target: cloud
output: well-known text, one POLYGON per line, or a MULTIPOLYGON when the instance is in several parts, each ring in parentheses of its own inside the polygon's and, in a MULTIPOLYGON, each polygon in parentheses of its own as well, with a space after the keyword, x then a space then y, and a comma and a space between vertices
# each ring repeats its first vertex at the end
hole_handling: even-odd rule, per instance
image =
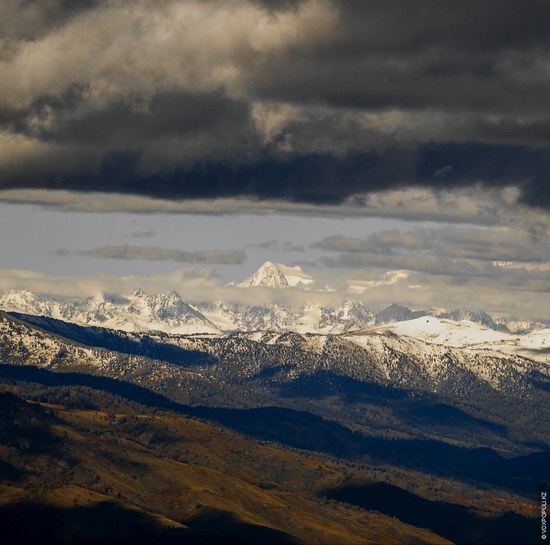
POLYGON ((348 280, 352 296, 362 298, 370 307, 380 309, 393 302, 398 302, 414 309, 423 309, 433 306, 446 309, 465 308, 476 310, 484 310, 494 316, 514 316, 526 319, 547 319, 547 309, 550 302, 550 293, 541 289, 532 291, 526 284, 523 290, 520 281, 516 286, 503 284, 491 277, 434 275, 428 273, 409 271, 393 283, 381 283, 388 276, 381 276, 379 270, 367 267, 351 272, 340 272, 348 280))
POLYGON ((202 294, 206 295, 209 291, 217 288, 219 284, 215 274, 207 269, 179 269, 166 274, 148 275, 129 275, 121 276, 104 273, 84 276, 60 275, 52 275, 40 272, 17 269, 0 269, 0 290, 19 289, 25 289, 38 293, 66 297, 85 297, 100 293, 110 293, 118 295, 124 295, 140 287, 152 293, 159 293, 174 289, 178 291, 184 296, 190 293, 202 294))
POLYGON ((302 245, 297 245, 290 241, 285 241, 283 242, 276 239, 272 239, 261 243, 253 243, 248 246, 253 247, 264 249, 285 252, 305 252, 305 247, 302 245))
POLYGON ((151 246, 113 245, 109 245, 90 250, 79 250, 75 252, 71 252, 66 250, 58 250, 58 255, 71 255, 75 253, 84 256, 109 259, 160 261, 165 261, 187 263, 204 263, 229 265, 242 264, 246 259, 245 253, 241 250, 218 250, 196 251, 185 251, 177 249, 170 249, 151 246))
POLYGON ((373 289, 384 288, 382 298, 387 297, 389 291, 400 296, 395 301, 414 301, 418 306, 447 305, 452 301, 454 306, 464 306, 458 299, 467 300, 467 306, 511 312, 520 310, 531 316, 536 315, 526 308, 525 301, 530 301, 537 316, 542 317, 542 301, 548 302, 550 291, 548 276, 550 269, 550 224, 536 222, 534 230, 528 223, 518 223, 505 226, 458 226, 447 225, 419 228, 404 231, 393 229, 376 232, 362 238, 334 235, 313 243, 314 247, 327 253, 318 259, 318 266, 327 267, 350 277, 349 288, 352 292, 373 296, 373 289), (534 293, 541 297, 537 301, 534 293))
POLYGON ((483 225, 506 225, 519 222, 528 223, 534 232, 538 229, 537 225, 546 225, 550 220, 548 214, 543 211, 530 209, 518 202, 519 193, 516 187, 488 188, 478 185, 459 189, 442 189, 412 188, 391 190, 355 195, 339 205, 241 198, 193 199, 163 199, 132 195, 89 192, 85 193, 61 190, 22 189, 0 190, 0 202, 12 204, 30 204, 70 212, 108 213, 119 212, 142 214, 171 214, 226 215, 244 214, 261 215, 271 214, 334 218, 365 217, 393 218, 414 221, 425 221, 459 223, 483 225))
POLYGON ((362 260, 361 254, 372 261, 376 255, 396 259, 426 259, 426 257, 444 259, 460 259, 484 261, 490 263, 494 261, 517 262, 517 268, 522 263, 530 264, 548 262, 550 254, 550 225, 538 224, 535 236, 529 226, 489 227, 464 227, 446 226, 435 228, 422 228, 403 232, 398 229, 385 230, 373 233, 365 238, 346 237, 339 235, 330 236, 312 244, 312 247, 331 252, 338 252, 349 255, 341 258, 342 263, 351 264, 362 260))
POLYGON ((408 232, 403 233, 397 229, 393 229, 374 233, 365 239, 336 235, 324 238, 324 239, 313 244, 312 247, 324 250, 331 251, 355 253, 391 253, 393 248, 399 248, 413 250, 421 250, 429 248, 430 244, 427 238, 428 234, 424 231, 408 232))
POLYGON ((144 195, 165 199, 219 199, 248 198, 250 203, 268 201, 325 205, 343 204, 356 197, 409 187, 451 191, 480 184, 490 188, 516 187, 520 200, 531 207, 550 208, 547 173, 550 169, 550 120, 546 22, 550 15, 550 5, 543 0, 463 2, 454 10, 443 9, 440 0, 386 2, 382 0, 307 0, 275 1, 239 0, 150 0, 126 2, 52 0, 46 3, 7 0, 0 6, 0 150, 0 187, 7 189, 39 188, 144 195))
POLYGON ((143 230, 139 230, 133 231, 130 235, 131 237, 136 238, 150 238, 154 237, 156 234, 155 230, 149 229, 145 229, 143 230))
POLYGON ((489 279, 500 289, 510 288, 518 291, 550 292, 548 280, 548 271, 529 267, 502 267, 497 264, 468 259, 443 258, 431 255, 397 255, 357 254, 339 254, 333 257, 329 256, 320 258, 319 263, 323 266, 332 268, 355 269, 375 268, 385 270, 404 270, 420 272, 431 276, 444 276, 456 285, 464 285, 474 278, 481 279, 489 279))

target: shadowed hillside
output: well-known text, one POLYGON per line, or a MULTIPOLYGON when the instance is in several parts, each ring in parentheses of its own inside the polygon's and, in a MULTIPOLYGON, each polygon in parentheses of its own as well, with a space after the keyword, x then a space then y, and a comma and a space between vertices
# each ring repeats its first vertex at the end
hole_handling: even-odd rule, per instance
POLYGON ((94 409, 69 409, 59 405, 30 403, 10 393, 0 394, 0 456, 4 477, 0 486, 0 530, 9 543, 104 543, 293 544, 446 543, 436 535, 389 518, 318 497, 318 486, 336 486, 351 470, 329 459, 283 450, 274 445, 254 441, 199 420, 160 411, 144 413, 143 406, 102 393, 81 391, 82 396, 94 409), (98 410, 102 405, 111 407, 110 411, 98 410), (33 524, 26 523, 31 516, 33 524))
POLYGON ((183 414, 210 420, 260 440, 276 441, 290 447, 319 452, 349 460, 378 462, 457 479, 468 479, 504 487, 533 497, 539 481, 550 481, 550 452, 537 452, 524 456, 507 459, 490 449, 468 449, 432 440, 402 439, 389 439, 366 436, 337 423, 306 412, 277 407, 264 407, 252 409, 233 409, 185 406, 172 401, 145 388, 114 379, 78 373, 55 373, 30 366, 1 365, 0 378, 27 380, 50 386, 84 386, 118 395, 128 400, 159 409, 168 409, 183 414))
POLYGON ((372 484, 352 484, 337 488, 326 492, 327 497, 386 514, 419 527, 429 528, 459 545, 475 544, 490 545, 497 543, 501 545, 509 545, 539 543, 539 519, 528 518, 509 512, 497 517, 490 518, 481 516, 463 506, 443 502, 433 501, 420 497, 400 488, 384 483, 374 483, 372 484))

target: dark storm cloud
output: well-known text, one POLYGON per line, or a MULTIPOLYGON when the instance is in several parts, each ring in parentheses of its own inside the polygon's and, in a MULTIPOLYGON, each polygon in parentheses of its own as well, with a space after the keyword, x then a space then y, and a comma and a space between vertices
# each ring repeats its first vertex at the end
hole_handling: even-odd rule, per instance
POLYGON ((540 0, 499 0, 452 2, 446 0, 270 1, 239 0, 114 2, 26 2, 9 0, 0 11, 0 95, 0 188, 31 187, 110 191, 172 198, 248 196, 254 198, 330 204, 342 202, 353 195, 412 185, 446 189, 481 183, 494 187, 519 186, 524 203, 550 209, 550 104, 549 33, 550 3, 540 0))
MULTIPOLYGON (((0 6, 0 32, 3 37, 26 39, 34 39, 41 36, 65 23, 72 18, 100 4, 100 0, 29 0, 25 1, 17 0, 3 0, 0 6)), ((4 50, 4 54, 10 50, 4 50)))
POLYGON ((550 37, 546 22, 550 14, 550 5, 543 0, 495 0, 454 2, 446 0, 393 1, 373 0, 339 2, 339 24, 326 42, 293 53, 292 57, 276 60, 276 67, 264 65, 263 77, 256 82, 260 91, 271 98, 298 99, 307 102, 317 99, 323 102, 341 106, 376 108, 394 107, 440 109, 453 111, 508 114, 512 112, 539 114, 542 107, 548 114, 546 62, 550 37))

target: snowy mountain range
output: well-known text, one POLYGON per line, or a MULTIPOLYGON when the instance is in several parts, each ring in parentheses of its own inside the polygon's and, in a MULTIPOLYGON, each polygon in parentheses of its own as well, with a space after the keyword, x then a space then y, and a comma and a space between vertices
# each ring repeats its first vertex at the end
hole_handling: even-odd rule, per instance
POLYGON ((318 333, 335 334, 367 328, 375 323, 374 316, 363 302, 351 301, 345 301, 339 308, 324 307, 317 304, 310 304, 304 305, 295 313, 289 308, 273 303, 260 306, 233 305, 217 302, 197 306, 201 313, 221 330, 228 331, 253 331, 260 330, 283 331, 293 331, 303 333, 318 333))
POLYGON ((98 326, 126 331, 160 331, 178 334, 205 333, 219 333, 219 329, 192 306, 183 301, 179 295, 173 291, 157 295, 149 295, 139 288, 124 297, 116 299, 108 297, 102 294, 79 300, 67 300, 41 296, 26 290, 22 291, 11 290, 0 295, 0 308, 9 311, 50 317, 78 324, 98 326))
POLYGON ((347 301, 337 308, 323 307, 316 304, 305 305, 297 312, 277 304, 250 306, 225 303, 220 301, 193 306, 187 303, 174 291, 152 296, 139 289, 119 298, 113 298, 101 295, 78 300, 67 300, 43 296, 27 291, 12 290, 0 294, 0 310, 49 317, 83 325, 95 326, 131 332, 158 331, 175 334, 193 334, 198 333, 221 334, 230 331, 252 331, 261 330, 311 332, 332 334, 364 329, 375 324, 375 317, 363 303, 356 301, 347 301))
MULTIPOLYGON (((186 302, 174 291, 153 295, 137 289, 122 297, 110 297, 102 294, 79 300, 70 300, 44 296, 24 290, 13 290, 0 293, 0 310, 17 313, 48 317, 82 325, 101 327, 129 332, 151 332, 158 331, 176 335, 205 334, 224 335, 230 332, 272 331, 277 332, 291 331, 302 334, 342 334, 367 330, 393 333, 448 347, 468 347, 497 349, 504 353, 525 356, 550 362, 550 324, 511 321, 495 320, 483 311, 454 310, 449 312, 438 309, 413 310, 401 305, 393 304, 375 315, 362 301, 348 300, 335 308, 313 303, 305 304, 296 310, 274 303, 259 305, 245 305, 215 301, 192 305, 186 302)), ((267 262, 243 282, 233 283, 232 287, 245 288, 266 287, 277 289, 306 287, 315 281, 300 268, 267 262)))

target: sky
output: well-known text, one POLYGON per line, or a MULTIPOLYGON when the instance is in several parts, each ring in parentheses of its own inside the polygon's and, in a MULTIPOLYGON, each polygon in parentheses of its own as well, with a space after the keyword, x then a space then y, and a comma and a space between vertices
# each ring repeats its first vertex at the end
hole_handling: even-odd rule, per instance
POLYGON ((176 288, 190 302, 218 298, 243 302, 256 299, 296 304, 313 299, 332 304, 349 297, 362 299, 376 309, 395 302, 418 308, 481 308, 495 314, 549 320, 550 292, 550 147, 550 34, 547 28, 550 6, 547 1, 347 0, 201 0, 120 2, 112 0, 4 0, 0 5, 0 289, 26 289, 67 296, 84 296, 100 291, 119 294, 138 286, 157 292, 176 288), (314 290, 248 294, 224 284, 249 276, 265 259, 301 267, 317 279, 314 290))

